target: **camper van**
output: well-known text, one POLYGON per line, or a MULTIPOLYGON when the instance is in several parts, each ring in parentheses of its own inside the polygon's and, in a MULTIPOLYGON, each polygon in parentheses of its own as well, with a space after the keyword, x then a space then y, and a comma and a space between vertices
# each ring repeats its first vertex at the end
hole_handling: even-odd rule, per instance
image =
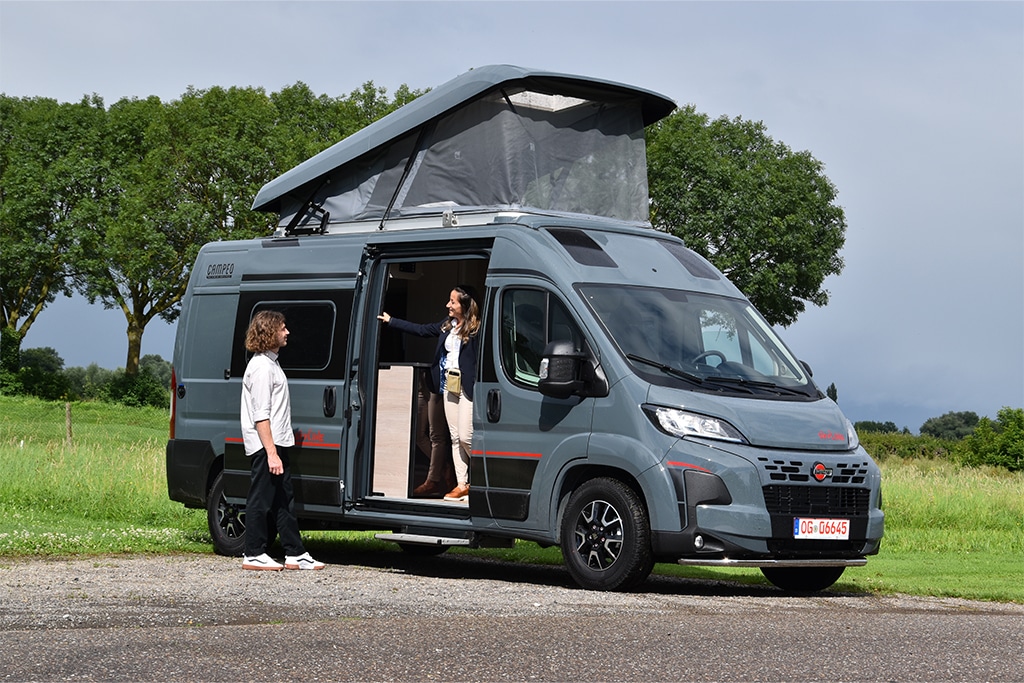
POLYGON ((468 71, 285 173, 260 189, 252 208, 279 215, 278 228, 263 239, 205 244, 190 274, 174 348, 171 432, 165 455, 169 497, 189 507, 206 509, 216 552, 242 554, 249 473, 239 421, 241 382, 248 358, 242 338, 253 315, 266 308, 284 313, 291 336, 279 359, 289 379, 296 443, 290 454, 297 515, 303 528, 372 530, 410 553, 438 554, 452 547, 500 547, 523 541, 559 547, 571 577, 586 589, 626 590, 645 580, 655 563, 760 568, 769 581, 786 590, 812 592, 831 586, 847 567, 864 565, 883 537, 879 468, 861 446, 851 424, 741 292, 709 262, 649 223, 644 128, 672 112, 675 103, 659 94, 619 83, 510 66, 489 66, 468 71), (417 401, 437 340, 401 334, 378 320, 382 312, 421 324, 441 320, 454 285, 472 285, 481 307, 468 499, 455 501, 414 496, 427 471, 421 436, 428 427, 417 401))

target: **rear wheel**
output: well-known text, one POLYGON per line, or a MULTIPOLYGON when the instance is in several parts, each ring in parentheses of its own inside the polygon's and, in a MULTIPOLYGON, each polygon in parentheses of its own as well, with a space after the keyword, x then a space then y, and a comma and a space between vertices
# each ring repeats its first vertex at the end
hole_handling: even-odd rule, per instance
POLYGON ((772 584, 786 591, 801 593, 811 593, 823 590, 833 585, 844 573, 845 567, 762 567, 761 572, 772 584))
POLYGON ((561 532, 561 548, 565 563, 574 580, 584 588, 595 590, 628 590, 643 581, 650 574, 654 564, 651 546, 651 534, 647 512, 638 495, 621 481, 609 478, 598 478, 585 483, 571 495, 563 518, 561 532))
POLYGON ((207 497, 207 507, 208 525, 215 551, 219 554, 229 556, 239 556, 243 554, 245 541, 245 506, 232 504, 228 502, 224 494, 224 481, 223 472, 219 472, 215 478, 207 497))

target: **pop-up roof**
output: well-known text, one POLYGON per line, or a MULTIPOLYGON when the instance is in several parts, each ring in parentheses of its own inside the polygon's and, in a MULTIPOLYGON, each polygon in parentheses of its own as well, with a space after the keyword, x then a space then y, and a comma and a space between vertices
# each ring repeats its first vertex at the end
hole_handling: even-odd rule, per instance
POLYGON ((528 212, 589 214, 645 224, 648 219, 648 198, 643 128, 672 112, 675 103, 655 93, 613 82, 502 65, 474 69, 438 87, 267 183, 256 196, 252 209, 277 212, 290 231, 321 231, 338 223, 376 221, 382 228, 386 221, 404 217, 470 211, 507 210, 528 212))

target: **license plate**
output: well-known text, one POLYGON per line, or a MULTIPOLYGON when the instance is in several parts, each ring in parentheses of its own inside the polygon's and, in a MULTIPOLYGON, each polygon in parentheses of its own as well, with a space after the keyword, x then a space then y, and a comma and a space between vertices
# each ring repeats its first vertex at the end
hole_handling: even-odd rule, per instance
POLYGON ((795 539, 849 540, 849 519, 801 518, 794 518, 793 533, 795 539))

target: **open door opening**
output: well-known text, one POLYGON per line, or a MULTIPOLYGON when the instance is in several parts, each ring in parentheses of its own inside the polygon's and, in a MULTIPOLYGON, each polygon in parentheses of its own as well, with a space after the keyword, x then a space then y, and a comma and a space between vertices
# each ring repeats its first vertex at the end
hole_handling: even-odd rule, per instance
MULTIPOLYGON (((370 471, 371 499, 380 502, 413 499, 424 504, 462 506, 466 503, 444 501, 443 496, 454 483, 453 455, 448 427, 440 401, 431 405, 428 374, 437 354, 440 337, 421 337, 404 333, 380 323, 373 381, 370 471), (435 463, 434 478, 441 477, 439 489, 430 495, 415 494, 415 489, 426 482, 433 458, 435 463)), ((427 257, 417 254, 415 258, 385 255, 372 270, 375 288, 382 302, 381 312, 415 323, 435 323, 447 318, 446 304, 452 289, 458 285, 471 287, 483 315, 483 293, 488 261, 485 254, 427 257)))

